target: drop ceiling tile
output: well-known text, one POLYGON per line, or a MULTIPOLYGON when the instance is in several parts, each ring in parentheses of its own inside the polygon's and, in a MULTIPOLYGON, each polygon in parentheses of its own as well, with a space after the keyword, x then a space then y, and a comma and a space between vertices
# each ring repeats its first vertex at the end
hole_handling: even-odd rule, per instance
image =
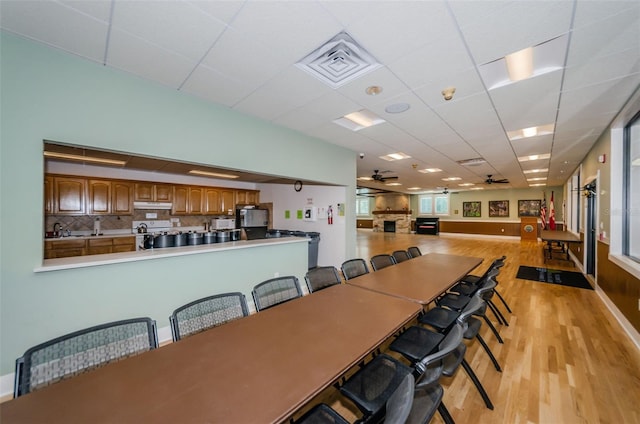
POLYGON ((340 128, 341 132, 350 131, 333 123, 332 121, 350 113, 361 110, 362 108, 359 104, 347 98, 335 90, 330 90, 323 95, 313 100, 300 108, 300 110, 308 111, 309 113, 319 117, 337 128, 340 128))
POLYGON ((576 3, 576 9, 574 21, 574 28, 579 29, 585 26, 589 26, 595 23, 606 20, 617 15, 621 15, 634 16, 637 20, 640 9, 640 2, 626 0, 620 1, 610 0, 608 1, 580 1, 576 3))
POLYGON ((62 4, 72 8, 107 23, 110 21, 113 2, 112 0, 93 0, 89 1, 83 0, 57 0, 62 4))
POLYGON ((268 120, 274 119, 288 112, 306 104, 320 97, 330 90, 325 85, 318 81, 310 81, 307 74, 295 66, 291 66, 273 79, 260 87, 233 107, 239 111, 268 120), (293 91, 291 87, 297 87, 293 91))
POLYGON ((375 105, 388 105, 391 99, 399 95, 408 91, 408 87, 399 79, 386 67, 380 67, 337 89, 340 93, 366 108, 370 109, 375 105), (382 88, 382 92, 377 95, 369 95, 364 91, 370 86, 378 86, 382 88))
POLYGON ((201 59, 225 28, 224 24, 204 13, 199 9, 188 3, 181 1, 157 1, 151 2, 124 1, 115 3, 113 15, 113 26, 161 47, 184 56, 197 62, 201 59))
POLYGON ((414 91, 425 103, 436 109, 441 106, 452 104, 469 97, 477 95, 480 93, 485 93, 485 88, 475 68, 470 68, 460 73, 447 75, 433 80, 425 84, 415 88, 414 91), (443 90, 449 87, 455 87, 455 92, 452 100, 445 100, 442 93, 443 90))
POLYGON ((542 154, 551 153, 551 149, 553 144, 554 137, 551 133, 550 135, 545 135, 516 140, 512 141, 510 144, 517 157, 526 156, 537 154, 542 154))
POLYGON ((194 0, 189 0, 188 2, 212 17, 228 24, 232 22, 235 17, 243 7, 245 2, 243 1, 226 1, 194 0))
POLYGON ((163 84, 173 88, 178 88, 196 65, 196 61, 191 61, 182 56, 179 56, 123 31, 113 28, 111 32, 110 45, 107 60, 108 65, 163 84), (163 66, 158 66, 159 62, 163 66))
POLYGON ((587 63, 577 66, 568 67, 565 72, 565 81, 562 89, 567 91, 586 86, 617 79, 632 74, 640 73, 640 46, 615 54, 596 58, 587 63))
POLYGON ((573 2, 565 1, 542 2, 536 1, 505 1, 502 6, 494 9, 482 19, 465 14, 464 21, 461 16, 458 20, 462 33, 477 64, 487 63, 519 50, 542 43, 570 31, 573 2))
POLYGON ((3 1, 0 5, 0 25, 3 29, 98 62, 103 63, 108 27, 106 23, 77 10, 59 3, 49 2, 3 1))
POLYGON ((500 123, 495 112, 488 96, 484 92, 454 101, 443 102, 435 108, 435 112, 451 127, 456 129, 457 133, 465 139, 467 135, 472 136, 473 134, 482 133, 485 128, 491 128, 500 123))
POLYGON ((230 79, 216 71, 203 65, 198 65, 179 90, 216 103, 231 107, 247 96, 254 88, 241 81, 230 79))
POLYGON ((557 71, 495 89, 489 93, 506 131, 511 131, 534 126, 550 124, 555 122, 562 76, 562 71, 557 71))

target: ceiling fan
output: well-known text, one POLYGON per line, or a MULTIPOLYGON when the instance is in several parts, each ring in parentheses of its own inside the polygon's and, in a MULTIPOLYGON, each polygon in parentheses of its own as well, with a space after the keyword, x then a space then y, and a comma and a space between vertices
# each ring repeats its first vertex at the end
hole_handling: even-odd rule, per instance
POLYGON ((392 176, 386 177, 381 174, 392 172, 392 171, 385 170, 387 171, 380 171, 376 169, 371 177, 374 181, 380 182, 384 182, 390 180, 394 180, 398 179, 398 176, 392 176))
POLYGON ((488 174, 487 177, 487 178, 484 182, 487 184, 492 184, 496 183, 503 184, 507 184, 509 183, 508 179, 494 179, 492 178, 492 174, 488 174))

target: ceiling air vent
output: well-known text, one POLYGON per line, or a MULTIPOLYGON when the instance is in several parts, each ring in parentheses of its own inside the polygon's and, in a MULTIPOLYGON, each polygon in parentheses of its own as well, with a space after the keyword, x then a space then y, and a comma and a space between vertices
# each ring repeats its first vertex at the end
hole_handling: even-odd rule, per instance
POLYGON ((467 166, 477 166, 487 162, 482 158, 474 158, 472 159, 460 160, 456 162, 460 165, 467 166))
POLYGON ((326 43, 308 55, 295 65, 317 78, 333 88, 337 88, 381 66, 372 55, 360 46, 345 32, 341 32, 326 43))

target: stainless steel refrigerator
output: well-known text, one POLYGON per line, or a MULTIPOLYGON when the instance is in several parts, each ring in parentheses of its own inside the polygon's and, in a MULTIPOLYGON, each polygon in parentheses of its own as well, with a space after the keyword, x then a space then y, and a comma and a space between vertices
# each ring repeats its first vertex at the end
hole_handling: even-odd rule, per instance
POLYGON ((244 229, 248 240, 266 238, 267 228, 268 230, 269 212, 267 209, 252 208, 248 208, 240 208, 236 210, 236 224, 237 228, 244 229))

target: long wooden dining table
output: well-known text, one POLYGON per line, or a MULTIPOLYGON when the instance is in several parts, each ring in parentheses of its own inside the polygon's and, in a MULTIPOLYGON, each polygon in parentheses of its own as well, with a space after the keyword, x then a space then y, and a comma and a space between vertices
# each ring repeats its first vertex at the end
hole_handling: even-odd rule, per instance
POLYGON ((422 309, 416 303, 348 285, 342 284, 285 303, 142 354, 63 381, 0 405, 0 420, 1 424, 24 423, 243 423, 274 423, 284 421, 415 317, 422 309))
POLYGON ((425 305, 431 302, 454 285, 463 277, 483 262, 483 258, 447 254, 429 253, 349 280, 348 284, 380 293, 398 297, 425 305))

